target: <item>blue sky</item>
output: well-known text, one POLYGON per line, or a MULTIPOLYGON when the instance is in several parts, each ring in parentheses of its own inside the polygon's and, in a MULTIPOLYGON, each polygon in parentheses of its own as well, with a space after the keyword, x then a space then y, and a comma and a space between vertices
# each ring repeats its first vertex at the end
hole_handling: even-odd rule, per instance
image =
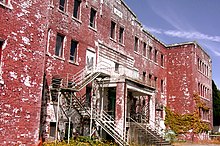
POLYGON ((124 0, 126 4, 130 7, 144 27, 155 36, 160 40, 166 44, 170 44, 191 41, 197 41, 202 47, 210 56, 212 60, 212 74, 213 79, 220 90, 220 26, 220 0, 124 0))

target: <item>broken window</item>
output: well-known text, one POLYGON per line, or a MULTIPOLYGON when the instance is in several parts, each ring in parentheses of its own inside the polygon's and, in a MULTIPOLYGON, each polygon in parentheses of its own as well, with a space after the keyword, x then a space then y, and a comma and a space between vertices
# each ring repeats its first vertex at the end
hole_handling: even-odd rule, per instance
POLYGON ((144 41, 143 46, 143 56, 146 57, 146 43, 144 41))
POLYGON ((120 27, 119 34, 119 43, 123 44, 124 42, 124 28, 122 27, 120 27))
POLYGON ((164 66, 164 56, 165 55, 161 54, 161 66, 164 66))
POLYGON ((56 131, 56 122, 50 122, 50 135, 51 137, 55 137, 56 131))
POLYGON ((71 43, 70 54, 70 61, 75 62, 76 62, 77 53, 77 49, 78 43, 77 41, 73 41, 72 39, 71 43))
POLYGON ((66 1, 64 0, 60 0, 59 4, 59 8, 60 10, 65 11, 65 5, 66 1))
POLYGON ((155 49, 154 56, 154 62, 157 62, 157 55, 158 51, 156 50, 155 49))
POLYGON ((136 36, 135 38, 134 51, 138 52, 136 51, 138 51, 138 46, 139 40, 136 36))
POLYGON ((113 39, 115 39, 116 29, 116 23, 112 21, 111 22, 111 28, 110 37, 113 39))
POLYGON ((79 0, 74 0, 74 6, 73 13, 73 17, 79 19, 80 15, 80 7, 81 1, 79 0))
POLYGON ((60 35, 62 34, 57 34, 56 42, 55 55, 61 57, 62 57, 63 50, 64 36, 60 35))
POLYGON ((97 13, 95 9, 93 8, 91 8, 90 17, 90 26, 94 28, 95 28, 95 24, 96 14, 97 13))

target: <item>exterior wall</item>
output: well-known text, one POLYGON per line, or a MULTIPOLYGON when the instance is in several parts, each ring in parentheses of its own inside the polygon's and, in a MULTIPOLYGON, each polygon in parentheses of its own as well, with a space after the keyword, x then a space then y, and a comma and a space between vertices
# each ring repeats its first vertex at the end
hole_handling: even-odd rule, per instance
MULTIPOLYGON (((51 101, 52 78, 60 78, 62 86, 67 86, 68 81, 72 79, 74 75, 86 67, 92 59, 88 59, 93 57, 94 64, 98 64, 102 63, 102 67, 108 67, 107 71, 111 78, 105 84, 104 94, 97 84, 95 101, 103 98, 107 101, 107 87, 116 87, 116 96, 115 119, 119 129, 125 131, 126 121, 128 98, 128 92, 132 92, 135 99, 139 96, 144 99, 149 100, 149 107, 150 124, 155 126, 155 121, 165 128, 163 121, 165 117, 164 106, 168 106, 181 113, 188 113, 193 111, 194 105, 192 97, 193 93, 198 93, 198 83, 203 84, 211 92, 211 72, 208 76, 197 70, 197 58, 199 58, 211 69, 210 57, 202 51, 200 47, 192 43, 167 46, 162 43, 144 29, 133 12, 127 6, 123 1, 117 0, 113 1, 91 0, 81 1, 80 7, 79 18, 73 18, 74 0, 69 0, 65 5, 64 11, 59 10, 59 0, 49 0, 51 1, 38 3, 23 1, 21 5, 15 1, 11 2, 12 9, 3 7, 0 8, 1 16, 0 40, 5 40, 4 42, 0 72, 1 109, 5 112, 0 113, 1 116, 0 132, 4 137, 0 139, 5 143, 10 143, 15 142, 27 144, 33 144, 37 142, 39 133, 38 129, 41 121, 40 134, 44 141, 51 139, 50 134, 50 122, 55 122, 57 105, 51 101), (55 53, 57 34, 63 35, 63 52, 61 56, 57 56, 55 53), (75 61, 70 60, 71 40, 78 41, 75 61), (128 80, 135 84, 138 89, 146 88, 151 91, 144 95, 141 91, 126 88, 128 80), (90 26, 90 14, 91 8, 96 11, 95 24, 94 28, 90 26), (115 38, 110 38, 111 26, 111 21, 115 22, 115 38), (119 42, 120 27, 124 28, 123 42, 119 42), (136 51, 134 49, 136 37, 138 39, 136 51), (5 129, 1 127, 15 127, 12 129, 5 129), (116 72, 116 63, 120 68, 116 72), (144 44, 146 44, 146 54, 144 51, 144 44), (41 120, 40 117, 40 106, 41 108, 41 120), (14 135, 10 135, 13 131, 14 135), (31 125, 27 127, 24 125, 31 125), (13 137, 16 135, 17 139, 13 137)), ((79 113, 71 118, 74 124, 76 129, 81 117, 79 113)), ((203 97, 211 106, 211 95, 206 93, 207 97, 203 97)), ((67 120, 61 111, 59 116, 65 124, 67 120)), ((79 93, 83 95, 87 92, 84 87, 79 93)), ((62 131, 65 130, 64 124, 59 124, 62 131)), ((84 131, 88 132, 88 124, 84 131)), ((101 102, 99 100, 97 105, 100 106, 101 102)))
POLYGON ((44 61, 45 33, 47 23, 47 1, 28 1, 6 0, 4 5, 2 0, 0 3, 0 9, 1 17, 0 21, 1 25, 0 30, 0 40, 4 40, 4 41, 0 65, 0 127, 0 136, 1 145, 19 145, 21 144, 32 145, 37 143, 39 139, 40 112, 41 106, 41 101, 44 61))

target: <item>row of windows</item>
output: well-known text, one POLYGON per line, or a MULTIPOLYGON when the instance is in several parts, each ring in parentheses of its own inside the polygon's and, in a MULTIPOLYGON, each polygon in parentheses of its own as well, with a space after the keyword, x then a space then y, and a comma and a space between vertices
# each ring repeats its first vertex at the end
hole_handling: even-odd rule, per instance
POLYGON ((198 83, 198 89, 199 95, 203 97, 210 98, 211 96, 211 90, 202 84, 200 83, 198 83))
MULTIPOLYGON (((158 63, 159 61, 158 62, 159 51, 155 49, 153 53, 153 49, 152 46, 149 46, 147 49, 147 44, 144 42, 140 43, 139 38, 137 37, 135 37, 134 44, 134 51, 137 52, 138 52, 139 48, 139 46, 142 46, 143 50, 142 49, 142 54, 143 56, 148 58, 148 59, 152 60, 156 63, 158 63)), ((162 66, 164 66, 164 55, 162 54, 160 54, 160 64, 162 66)))
POLYGON ((197 63, 198 65, 198 70, 202 72, 204 75, 209 76, 211 74, 209 68, 210 67, 199 58, 198 59, 197 63))
MULTIPOLYGON (((73 15, 72 14, 73 18, 80 19, 81 5, 81 0, 74 0, 73 15)), ((89 26, 93 27, 94 29, 96 26, 96 19, 97 11, 93 8, 91 8, 90 13, 89 26)), ((63 11, 65 12, 66 10, 67 0, 60 0, 59 3, 59 10, 63 11)))
MULTIPOLYGON (((54 54, 59 57, 61 58, 65 57, 63 56, 64 54, 63 55, 64 45, 64 41, 66 38, 65 36, 59 33, 57 33, 56 39, 56 43, 55 50, 54 54)), ((69 56, 69 60, 74 63, 78 62, 77 61, 77 55, 78 41, 72 40, 71 41, 70 52, 69 56)), ((51 28, 48 32, 48 40, 47 53, 49 50, 49 43, 51 28)))
MULTIPOLYGON (((157 88, 158 86, 158 79, 155 75, 153 78, 152 74, 149 74, 148 77, 147 81, 149 86, 151 86, 157 88)), ((161 93, 164 93, 164 81, 162 80, 160 80, 160 85, 161 93)), ((146 72, 143 72, 143 81, 147 80, 146 79, 146 72)))

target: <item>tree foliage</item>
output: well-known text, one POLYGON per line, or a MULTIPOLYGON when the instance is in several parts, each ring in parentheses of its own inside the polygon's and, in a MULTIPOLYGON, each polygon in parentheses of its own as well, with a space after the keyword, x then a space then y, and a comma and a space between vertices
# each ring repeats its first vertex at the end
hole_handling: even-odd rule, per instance
POLYGON ((213 125, 215 126, 220 125, 220 119, 219 121, 220 117, 220 90, 217 89, 217 86, 216 86, 214 81, 212 81, 212 88, 213 104, 213 125))

